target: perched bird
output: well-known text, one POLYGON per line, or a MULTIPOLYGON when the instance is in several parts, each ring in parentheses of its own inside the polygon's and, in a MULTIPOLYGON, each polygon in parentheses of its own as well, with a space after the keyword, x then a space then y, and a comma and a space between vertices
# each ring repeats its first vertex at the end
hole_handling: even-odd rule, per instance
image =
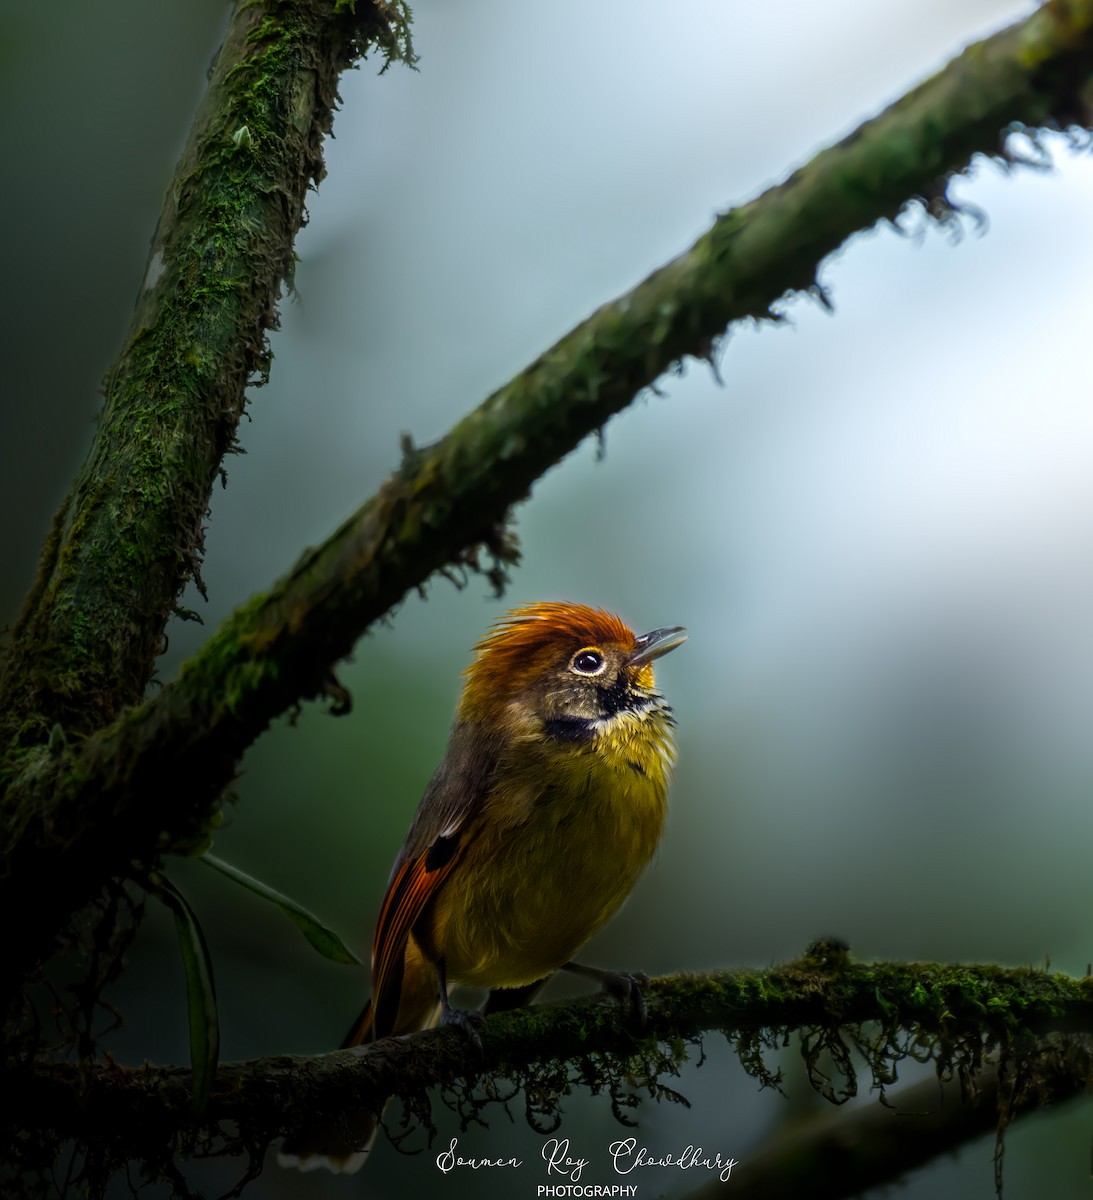
MULTIPOLYGON (((636 977, 613 975, 573 963, 572 956, 620 907, 655 851, 664 827, 669 773, 674 757, 671 710, 655 688, 652 662, 686 640, 682 628, 673 626, 639 636, 612 613, 578 604, 547 602, 515 608, 478 644, 466 678, 443 761, 427 787, 408 835, 394 864, 378 921, 372 950, 372 997, 342 1043, 344 1047, 442 1022, 463 1025, 476 1038, 473 1023, 481 1015, 456 1012, 448 1003, 449 986, 461 985, 491 989, 483 1014, 525 1003, 560 968, 600 979, 610 989, 629 995, 636 977)), ((335 1128, 316 1128, 287 1139, 278 1161, 307 1170, 320 1166, 350 1174, 362 1165, 375 1135, 375 1116, 354 1112, 335 1128)))

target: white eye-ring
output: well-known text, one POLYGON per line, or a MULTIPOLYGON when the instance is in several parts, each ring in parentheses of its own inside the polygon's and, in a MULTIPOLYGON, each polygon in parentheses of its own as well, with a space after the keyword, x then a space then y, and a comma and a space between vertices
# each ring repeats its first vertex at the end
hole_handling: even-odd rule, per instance
POLYGON ((600 675, 606 668, 606 660, 600 651, 591 647, 579 650, 570 661, 570 669, 577 674, 589 677, 600 675))

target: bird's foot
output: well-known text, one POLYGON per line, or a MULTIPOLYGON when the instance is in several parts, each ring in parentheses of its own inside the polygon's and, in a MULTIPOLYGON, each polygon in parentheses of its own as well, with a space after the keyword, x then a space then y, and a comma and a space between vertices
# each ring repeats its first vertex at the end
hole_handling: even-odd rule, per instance
POLYGON ((479 1030, 485 1019, 485 1015, 478 1011, 466 1011, 452 1008, 445 1005, 442 1009, 440 1021, 441 1026, 450 1026, 459 1029, 477 1051, 482 1051, 482 1044, 479 1030))
POLYGON ((563 969, 598 981, 603 991, 617 1000, 624 1008, 628 1008, 632 1011, 640 1026, 644 1027, 647 1019, 647 1007, 642 989, 650 983, 649 977, 643 972, 615 972, 584 966, 573 962, 564 964, 563 969))

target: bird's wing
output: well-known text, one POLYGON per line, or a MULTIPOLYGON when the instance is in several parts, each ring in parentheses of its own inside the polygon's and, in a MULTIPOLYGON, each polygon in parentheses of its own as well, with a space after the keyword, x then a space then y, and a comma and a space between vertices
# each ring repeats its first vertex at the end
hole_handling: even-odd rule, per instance
POLYGON ((419 856, 400 861, 388 886, 378 922, 373 946, 372 965, 373 1001, 375 1008, 374 1036, 381 1037, 394 1033, 401 995, 406 948, 410 931, 459 858, 460 842, 458 833, 449 838, 439 837, 432 848, 419 856))
POLYGON ((496 758, 493 747, 464 726, 454 728, 444 760, 426 790, 404 846, 392 870, 375 933, 372 956, 373 1003, 375 1008, 374 1037, 383 1037, 395 1030, 401 994, 406 948, 410 932, 459 859, 472 833, 473 820, 490 785, 496 758))

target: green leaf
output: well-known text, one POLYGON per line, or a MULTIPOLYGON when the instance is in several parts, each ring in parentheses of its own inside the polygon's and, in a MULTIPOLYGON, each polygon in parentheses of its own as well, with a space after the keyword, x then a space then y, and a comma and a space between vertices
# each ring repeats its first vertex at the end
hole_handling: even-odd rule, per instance
POLYGON ((363 965, 361 961, 336 933, 323 924, 315 915, 288 897, 224 861, 206 853, 200 860, 223 874, 236 883, 276 905, 300 930, 316 951, 333 962, 348 965, 363 965))
POLYGON ((173 912, 182 957, 186 982, 191 1066, 193 1079, 192 1110, 195 1117, 202 1116, 207 1106, 219 1059, 219 1028, 212 965, 207 943, 195 913, 181 893, 159 872, 149 875, 148 880, 152 892, 173 912))

